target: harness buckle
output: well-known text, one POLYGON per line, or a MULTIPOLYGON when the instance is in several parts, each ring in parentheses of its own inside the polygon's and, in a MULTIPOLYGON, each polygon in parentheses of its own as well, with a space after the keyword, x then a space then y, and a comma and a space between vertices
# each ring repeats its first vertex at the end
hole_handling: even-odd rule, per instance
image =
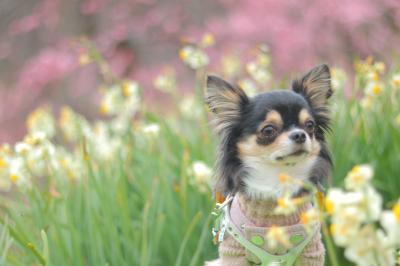
POLYGON ((216 216, 212 230, 212 234, 214 238, 213 242, 215 243, 213 244, 217 244, 223 241, 225 235, 226 227, 225 213, 224 208, 232 201, 233 197, 229 196, 228 196, 223 203, 216 203, 216 207, 213 210, 211 214, 215 216, 216 216))

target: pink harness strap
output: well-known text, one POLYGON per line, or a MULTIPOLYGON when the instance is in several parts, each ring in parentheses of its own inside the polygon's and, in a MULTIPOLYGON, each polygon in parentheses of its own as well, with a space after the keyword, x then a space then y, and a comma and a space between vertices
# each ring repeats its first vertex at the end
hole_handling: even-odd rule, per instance
POLYGON ((235 196, 231 205, 230 213, 231 215, 232 222, 244 233, 243 229, 244 229, 242 225, 253 226, 255 226, 255 224, 245 216, 240 207, 239 200, 240 199, 236 196, 235 196))

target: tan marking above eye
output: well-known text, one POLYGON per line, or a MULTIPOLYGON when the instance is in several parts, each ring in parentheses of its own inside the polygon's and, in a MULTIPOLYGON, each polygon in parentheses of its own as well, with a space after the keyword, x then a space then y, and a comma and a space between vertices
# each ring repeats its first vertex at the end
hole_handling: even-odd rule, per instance
POLYGON ((281 128, 283 125, 283 121, 281 116, 280 113, 275 110, 272 110, 266 113, 265 119, 260 125, 258 129, 258 131, 261 131, 266 125, 271 124, 275 125, 276 127, 281 128))
POLYGON ((308 111, 308 110, 303 108, 299 113, 298 118, 300 126, 301 125, 305 125, 305 123, 309 120, 313 120, 312 117, 308 111))

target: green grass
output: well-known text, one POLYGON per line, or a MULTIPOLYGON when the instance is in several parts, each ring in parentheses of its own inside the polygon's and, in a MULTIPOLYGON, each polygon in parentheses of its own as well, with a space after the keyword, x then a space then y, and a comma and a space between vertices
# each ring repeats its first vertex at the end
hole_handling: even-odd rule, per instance
MULTIPOLYGON (((205 261, 217 257, 217 247, 212 244, 210 212, 214 205, 211 193, 201 193, 190 181, 187 169, 193 160, 202 160, 210 165, 214 163, 216 142, 205 119, 190 120, 179 116, 166 118, 148 114, 142 120, 159 123, 161 127, 159 136, 139 141, 132 129, 123 138, 124 146, 128 147, 128 154, 120 154, 105 163, 96 162, 90 153, 86 156, 84 173, 79 182, 72 182, 57 176, 58 172, 40 181, 30 190, 23 192, 13 191, 12 195, 3 196, 0 207, 2 227, 0 234, 0 265, 136 265, 202 265, 205 261), (12 241, 12 245, 7 254, 5 252, 12 241)), ((388 206, 399 197, 400 185, 399 173, 400 151, 399 128, 392 121, 400 113, 399 94, 394 97, 389 85, 384 93, 377 98, 373 109, 365 110, 360 106, 358 98, 347 100, 339 90, 333 98, 333 133, 327 138, 333 154, 335 166, 331 185, 342 186, 344 176, 355 164, 370 163, 376 168, 374 183, 383 196, 388 206)), ((343 260, 340 265, 349 264, 343 260)))

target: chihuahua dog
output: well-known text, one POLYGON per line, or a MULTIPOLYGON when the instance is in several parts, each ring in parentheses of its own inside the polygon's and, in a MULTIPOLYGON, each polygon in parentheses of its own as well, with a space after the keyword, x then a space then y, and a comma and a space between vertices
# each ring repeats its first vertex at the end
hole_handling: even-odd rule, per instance
MULTIPOLYGON (((299 223, 299 213, 294 214, 290 223, 274 216, 271 208, 278 198, 289 191, 294 197, 307 193, 302 187, 300 182, 294 182, 288 186, 284 186, 279 180, 279 175, 284 173, 295 179, 314 183, 318 188, 322 188, 324 182, 330 174, 332 166, 330 154, 325 141, 325 133, 330 130, 328 100, 332 94, 330 79, 330 71, 327 65, 318 65, 301 78, 294 80, 290 90, 275 90, 259 94, 251 98, 238 86, 231 84, 216 76, 207 76, 207 92, 205 101, 213 114, 213 126, 219 138, 215 176, 215 190, 225 195, 230 195, 235 197, 232 204, 238 203, 240 215, 245 216, 245 220, 257 227, 267 227, 283 221, 283 226, 293 226, 299 223), (261 208, 263 213, 259 218, 255 213, 260 214, 261 208), (255 207, 257 210, 247 210, 255 207)), ((248 251, 228 236, 220 246, 220 259, 214 262, 215 265, 246 265, 250 263, 248 251), (232 254, 237 254, 237 258, 232 260, 232 254), (237 249, 232 253, 228 253, 233 249, 237 249)), ((323 265, 324 249, 318 232, 304 250, 302 255, 297 259, 296 265, 323 265), (309 254, 315 254, 307 257, 307 249, 309 254)), ((237 225, 243 229, 245 224, 237 225)))

